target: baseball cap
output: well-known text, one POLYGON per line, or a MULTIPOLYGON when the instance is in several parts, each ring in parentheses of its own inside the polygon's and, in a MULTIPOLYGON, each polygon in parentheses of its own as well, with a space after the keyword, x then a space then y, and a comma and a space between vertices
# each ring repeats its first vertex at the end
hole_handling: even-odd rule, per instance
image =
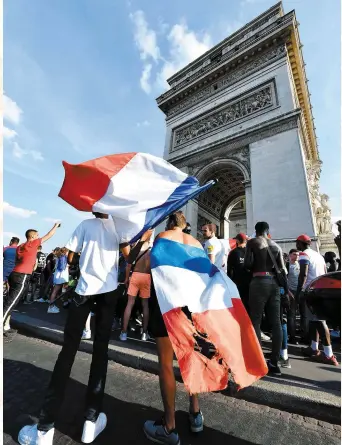
POLYGON ((241 242, 243 242, 247 240, 247 238, 246 234, 242 233, 240 233, 236 235, 233 239, 235 239, 241 242))
POLYGON ((300 235, 297 239, 297 241, 307 242, 311 242, 311 238, 307 235, 305 234, 300 235))

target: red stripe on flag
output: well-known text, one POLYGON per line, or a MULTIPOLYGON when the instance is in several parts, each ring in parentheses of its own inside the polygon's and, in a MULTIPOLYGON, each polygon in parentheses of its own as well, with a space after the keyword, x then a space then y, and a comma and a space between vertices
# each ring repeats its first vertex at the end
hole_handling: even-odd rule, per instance
POLYGON ((259 343, 248 315, 240 299, 232 299, 233 307, 220 310, 211 310, 198 314, 192 314, 193 325, 180 308, 174 309, 163 315, 166 327, 177 358, 184 383, 187 389, 191 394, 223 390, 228 385, 228 369, 230 369, 236 383, 242 388, 250 385, 268 373, 267 366, 259 343), (209 342, 215 346, 217 353, 211 360, 195 349, 196 342, 194 337, 196 333, 195 326, 198 332, 207 333, 209 342))
POLYGON ((105 156, 79 164, 70 164, 64 161, 63 164, 65 171, 65 176, 63 184, 58 196, 67 202, 77 210, 91 212, 94 204, 104 196, 108 188, 111 178, 117 174, 137 153, 125 153, 105 156))

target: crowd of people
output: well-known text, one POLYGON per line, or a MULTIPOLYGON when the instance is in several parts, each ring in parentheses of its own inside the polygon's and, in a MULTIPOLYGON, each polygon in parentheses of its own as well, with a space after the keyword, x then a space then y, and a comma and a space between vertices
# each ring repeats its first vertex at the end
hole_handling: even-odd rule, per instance
MULTIPOLYGON (((82 442, 91 443, 106 426, 107 419, 101 408, 107 371, 108 345, 113 327, 119 325, 121 329, 120 340, 126 342, 130 321, 138 309, 142 325, 141 340, 146 341, 152 336, 156 341, 160 366, 159 378, 165 413, 161 421, 147 421, 144 427, 145 435, 152 440, 158 439, 159 443, 178 444, 179 438, 175 426, 175 381, 173 371, 173 350, 160 311, 151 276, 150 252, 153 245, 153 230, 147 231, 136 244, 130 245, 119 241, 112 218, 100 213, 94 213, 95 218, 83 221, 76 229, 66 246, 54 249, 48 256, 42 252, 42 245, 56 233, 58 223, 42 238, 35 229, 26 230, 26 242, 20 244, 19 238, 12 238, 8 247, 4 247, 4 289, 6 293, 4 300, 3 322, 4 338, 10 340, 16 332, 10 325, 10 314, 21 300, 26 304, 48 302, 48 314, 57 314, 61 305, 68 309, 62 350, 58 357, 37 425, 26 426, 20 431, 18 440, 22 444, 50 445, 53 439, 55 418, 61 405, 73 362, 81 339, 91 339, 90 319, 93 312, 95 316, 95 331, 92 361, 88 385, 82 442)), ((190 235, 191 228, 181 211, 169 216, 165 231, 157 236, 203 248, 211 262, 235 283, 260 343, 265 339, 272 340, 272 349, 267 364, 270 375, 281 375, 281 368, 291 368, 288 353, 288 343, 297 344, 300 337, 308 346, 302 350, 304 355, 325 364, 338 365, 332 350, 330 332, 326 321, 317 319, 309 310, 305 298, 305 291, 313 280, 319 276, 341 268, 334 252, 327 252, 324 257, 311 248, 312 240, 304 234, 298 236, 295 247, 285 256, 279 246, 271 238, 267 222, 258 222, 255 227, 255 236, 250 237, 240 232, 235 238, 236 245, 232 248, 227 240, 218 239, 216 224, 207 224, 202 227, 203 244, 190 235), (323 351, 319 351, 319 338, 322 342, 323 351), (301 322, 297 327, 297 313, 301 322), (264 333, 271 332, 271 338, 264 333)), ((200 432, 204 427, 197 394, 190 396, 189 422, 192 432, 200 432)), ((340 235, 335 242, 340 250, 340 235)), ((335 332, 339 332, 339 326, 333 326, 335 332)))

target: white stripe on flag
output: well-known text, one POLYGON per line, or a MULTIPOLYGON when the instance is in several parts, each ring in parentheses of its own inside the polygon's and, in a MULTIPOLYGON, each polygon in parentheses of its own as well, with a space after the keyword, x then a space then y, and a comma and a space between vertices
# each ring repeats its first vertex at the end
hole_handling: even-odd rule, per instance
POLYGON ((239 298, 239 294, 236 286, 232 281, 228 279, 224 272, 220 271, 211 277, 207 274, 203 273, 199 273, 185 269, 176 267, 163 265, 152 269, 153 280, 156 291, 162 315, 175 308, 187 306, 192 313, 202 313, 208 310, 218 310, 232 307, 232 298, 239 298))
POLYGON ((112 177, 106 193, 98 202, 93 205, 93 211, 96 211, 108 214, 115 214, 115 225, 121 241, 124 241, 121 234, 125 234, 126 241, 128 241, 143 229, 145 222, 147 210, 162 205, 174 191, 188 176, 184 173, 164 160, 148 154, 142 153, 137 153, 116 175, 112 177))
MULTIPOLYGON (((163 204, 174 191, 188 176, 165 161, 147 154, 137 153, 111 180, 106 193, 93 207, 93 211, 110 212, 114 214, 113 209, 122 207, 122 217, 129 216, 134 219, 139 218, 139 222, 145 219, 145 215, 147 210, 163 204)), ((119 212, 117 217, 121 217, 119 212)))

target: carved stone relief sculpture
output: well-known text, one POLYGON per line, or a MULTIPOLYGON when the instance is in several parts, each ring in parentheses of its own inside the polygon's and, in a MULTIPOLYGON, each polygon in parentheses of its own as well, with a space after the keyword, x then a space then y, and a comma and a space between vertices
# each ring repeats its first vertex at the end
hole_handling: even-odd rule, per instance
POLYGON ((175 131, 173 147, 175 149, 179 146, 199 137, 203 136, 213 131, 218 128, 223 127, 227 125, 273 105, 273 98, 271 84, 248 96, 234 102, 229 103, 228 105, 215 113, 198 120, 187 126, 179 129, 175 131))
POLYGON ((319 235, 326 234, 330 234, 331 232, 332 225, 331 220, 331 212, 330 208, 328 204, 329 197, 325 194, 321 194, 320 197, 320 206, 317 208, 316 213, 316 218, 318 233, 319 235))

